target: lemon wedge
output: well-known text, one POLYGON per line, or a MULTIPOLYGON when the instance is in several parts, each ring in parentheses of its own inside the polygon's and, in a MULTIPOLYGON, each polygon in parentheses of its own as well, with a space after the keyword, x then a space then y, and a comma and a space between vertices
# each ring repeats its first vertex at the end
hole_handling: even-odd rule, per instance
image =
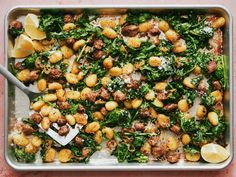
POLYGON ((208 143, 210 144, 207 144, 203 146, 202 145, 201 151, 201 155, 204 160, 211 163, 219 163, 225 161, 230 155, 229 151, 228 151, 223 147, 217 144, 212 143, 208 143))
POLYGON ((33 43, 31 39, 27 36, 23 34, 20 35, 20 36, 16 38, 15 42, 15 46, 14 47, 11 51, 11 56, 15 58, 22 58, 27 56, 33 53, 34 51, 33 43))
POLYGON ((30 14, 30 13, 26 16, 25 21, 25 30, 26 34, 32 38, 33 39, 37 40, 41 40, 46 38, 46 33, 41 30, 37 27, 39 27, 39 19, 37 15, 33 14, 30 14))

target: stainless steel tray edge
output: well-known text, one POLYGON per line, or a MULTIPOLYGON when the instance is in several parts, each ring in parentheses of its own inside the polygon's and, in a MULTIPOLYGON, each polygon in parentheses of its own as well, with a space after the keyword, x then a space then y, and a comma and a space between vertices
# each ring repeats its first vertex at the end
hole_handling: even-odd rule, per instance
POLYGON ((194 5, 188 4, 190 5, 119 5, 114 7, 113 5, 77 5, 79 6, 71 5, 46 5, 48 6, 34 5, 16 6, 10 9, 6 15, 4 23, 5 24, 4 29, 5 32, 4 37, 5 42, 4 45, 5 67, 8 67, 8 58, 7 54, 8 42, 8 19, 10 14, 14 11, 20 9, 26 9, 30 8, 37 9, 43 8, 48 9, 52 8, 67 9, 71 8, 72 9, 78 8, 79 9, 90 8, 94 9, 107 8, 127 8, 125 9, 134 8, 139 9, 143 8, 148 9, 161 9, 165 8, 174 9, 185 9, 189 8, 194 9, 198 9, 217 8, 222 10, 227 15, 229 20, 228 23, 229 41, 228 39, 229 51, 229 80, 230 84, 229 88, 230 96, 230 105, 229 109, 230 117, 229 133, 230 151, 230 155, 229 159, 221 164, 216 165, 214 164, 203 164, 199 165, 195 164, 173 165, 168 164, 158 165, 153 164, 149 165, 143 164, 129 164, 125 163, 121 164, 107 165, 102 166, 81 164, 80 165, 62 164, 58 167, 59 164, 45 164, 41 165, 33 164, 18 164, 14 162, 9 158, 8 139, 8 122, 9 124, 8 115, 9 102, 8 95, 8 83, 5 79, 4 94, 4 119, 4 151, 5 159, 9 166, 16 170, 26 171, 29 170, 33 171, 44 170, 72 171, 75 170, 85 171, 87 170, 102 171, 106 170, 107 171, 111 170, 115 171, 124 170, 153 170, 151 171, 157 170, 161 171, 170 170, 218 170, 226 168, 233 160, 234 152, 233 134, 234 112, 233 107, 234 103, 233 82, 233 55, 232 51, 233 45, 232 38, 233 40, 232 23, 232 15, 230 11, 224 6, 220 5, 194 5))

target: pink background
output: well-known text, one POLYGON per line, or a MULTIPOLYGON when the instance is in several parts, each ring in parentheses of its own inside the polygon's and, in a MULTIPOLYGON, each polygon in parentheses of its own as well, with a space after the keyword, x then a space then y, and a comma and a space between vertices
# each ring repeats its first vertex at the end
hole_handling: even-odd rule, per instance
MULTIPOLYGON (((219 171, 215 171, 205 172, 201 171, 197 172, 193 172, 189 171, 185 172, 146 172, 148 171, 140 172, 142 171, 136 172, 88 172, 90 171, 82 172, 18 172, 11 169, 6 163, 4 157, 4 115, 4 80, 2 76, 0 76, 0 122, 1 120, 0 129, 0 177, 53 177, 72 176, 70 177, 79 176, 89 177, 91 176, 95 177, 116 176, 122 176, 129 177, 134 176, 138 177, 149 176, 167 177, 171 176, 180 177, 188 176, 195 177, 203 176, 210 177, 224 177, 228 176, 232 177, 236 177, 236 157, 229 167, 223 170, 219 171)), ((38 4, 36 5, 50 4, 65 5, 63 4, 73 5, 71 4, 79 5, 83 4, 86 5, 90 4, 95 5, 101 5, 103 4, 110 5, 121 4, 133 4, 137 5, 146 4, 144 5, 151 4, 159 5, 170 4, 219 4, 224 5, 231 10, 234 18, 236 15, 236 0, 134 0, 136 1, 128 0, 122 0, 118 1, 112 0, 64 0, 25 0, 0 0, 0 39, 0 44, 2 44, 0 50, 0 63, 3 64, 4 62, 4 46, 3 48, 4 40, 4 17, 7 11, 14 6, 19 5, 29 5, 38 4)), ((236 35, 236 27, 234 23, 234 35, 236 35)), ((234 136, 234 144, 236 148, 236 136, 234 136)), ((234 82, 236 79, 236 73, 234 73, 234 82)), ((234 46, 236 46, 236 40, 234 40, 234 46)), ((234 56, 236 55, 236 51, 234 49, 234 56)), ((236 127, 236 120, 234 125, 236 127)), ((235 129, 234 133, 235 135, 236 131, 235 129)), ((236 93, 235 90, 234 88, 234 93, 236 93)))

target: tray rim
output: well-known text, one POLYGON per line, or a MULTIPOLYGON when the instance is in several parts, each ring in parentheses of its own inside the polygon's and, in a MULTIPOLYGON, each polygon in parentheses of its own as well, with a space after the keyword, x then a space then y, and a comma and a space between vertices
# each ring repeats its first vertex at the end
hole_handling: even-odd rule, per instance
POLYGON ((60 168, 58 168, 58 164, 46 165, 39 165, 41 166, 34 165, 22 164, 18 165, 13 163, 9 158, 8 149, 8 88, 8 82, 5 78, 4 87, 4 156, 5 160, 9 166, 15 170, 22 171, 50 171, 54 170, 59 171, 84 171, 88 170, 97 171, 132 171, 136 170, 140 171, 145 170, 154 171, 179 170, 177 171, 188 170, 219 170, 223 169, 227 167, 232 163, 234 156, 234 141, 233 136, 234 116, 234 112, 233 108, 234 102, 233 83, 234 85, 233 74, 233 39, 232 41, 233 32, 232 27, 233 29, 233 17, 231 12, 226 6, 222 5, 209 5, 211 4, 201 5, 192 4, 184 5, 172 5, 166 4, 168 5, 116 5, 114 8, 114 5, 18 5, 13 7, 8 10, 5 16, 4 21, 4 57, 5 67, 8 68, 8 58, 7 54, 8 46, 7 47, 8 41, 8 17, 14 10, 30 8, 38 9, 42 8, 47 9, 53 8, 60 9, 95 9, 110 8, 119 9, 123 8, 128 9, 168 9, 199 9, 216 8, 220 9, 225 12, 229 19, 228 24, 229 22, 229 39, 228 43, 229 47, 229 86, 230 98, 229 102, 230 122, 229 128, 230 156, 228 160, 217 166, 213 164, 209 166, 199 165, 167 165, 159 166, 140 164, 130 166, 125 165, 128 163, 109 165, 100 166, 94 165, 78 165, 80 166, 72 165, 60 165, 60 168))

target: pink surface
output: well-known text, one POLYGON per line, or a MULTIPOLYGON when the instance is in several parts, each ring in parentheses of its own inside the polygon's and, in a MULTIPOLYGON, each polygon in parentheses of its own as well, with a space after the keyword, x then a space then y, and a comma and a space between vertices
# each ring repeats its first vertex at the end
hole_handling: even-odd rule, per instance
MULTIPOLYGON (((197 172, 190 172, 192 171, 182 172, 134 172, 88 172, 90 171, 82 172, 18 172, 13 170, 9 167, 5 161, 4 156, 4 124, 3 126, 4 118, 4 80, 2 76, 0 76, 0 121, 1 119, 0 129, 0 177, 55 177, 72 176, 70 177, 79 176, 93 177, 116 176, 120 176, 129 177, 134 176, 138 177, 147 176, 170 177, 168 176, 182 177, 186 176, 197 177, 201 176, 212 177, 224 177, 228 176, 232 177, 236 177, 236 157, 234 160, 226 169, 219 171, 215 171, 205 172, 201 171, 197 172)), ((104 4, 109 5, 120 4, 135 4, 144 5, 151 4, 155 5, 174 4, 220 4, 225 6, 230 9, 234 18, 236 15, 236 0, 217 0, 219 1, 211 0, 153 0, 138 0, 133 1, 129 0, 122 0, 118 1, 112 0, 93 0, 89 1, 83 0, 52 0, 48 1, 38 0, 0 0, 0 26, 1 24, 0 33, 0 43, 3 45, 0 49, 0 63, 4 64, 4 46, 3 48, 4 38, 4 17, 7 11, 14 6, 19 5, 36 5, 49 4, 66 5, 64 4, 73 5, 71 4, 80 5, 86 5, 90 4, 95 5, 95 4, 100 5, 104 4)), ((236 147, 236 136, 234 136, 234 147, 236 147)), ((236 35, 236 27, 234 22, 234 35, 236 35)), ((234 71, 234 82, 236 79, 236 74, 234 71)), ((236 46, 236 40, 234 40, 234 46, 236 46)), ((236 51, 234 49, 234 56, 236 55, 236 51)), ((236 122, 235 120, 234 127, 236 126, 236 122)), ((236 93, 234 88, 234 93, 236 93)), ((235 95, 234 101, 236 99, 235 95)), ((236 133, 235 129, 234 134, 236 133)))

